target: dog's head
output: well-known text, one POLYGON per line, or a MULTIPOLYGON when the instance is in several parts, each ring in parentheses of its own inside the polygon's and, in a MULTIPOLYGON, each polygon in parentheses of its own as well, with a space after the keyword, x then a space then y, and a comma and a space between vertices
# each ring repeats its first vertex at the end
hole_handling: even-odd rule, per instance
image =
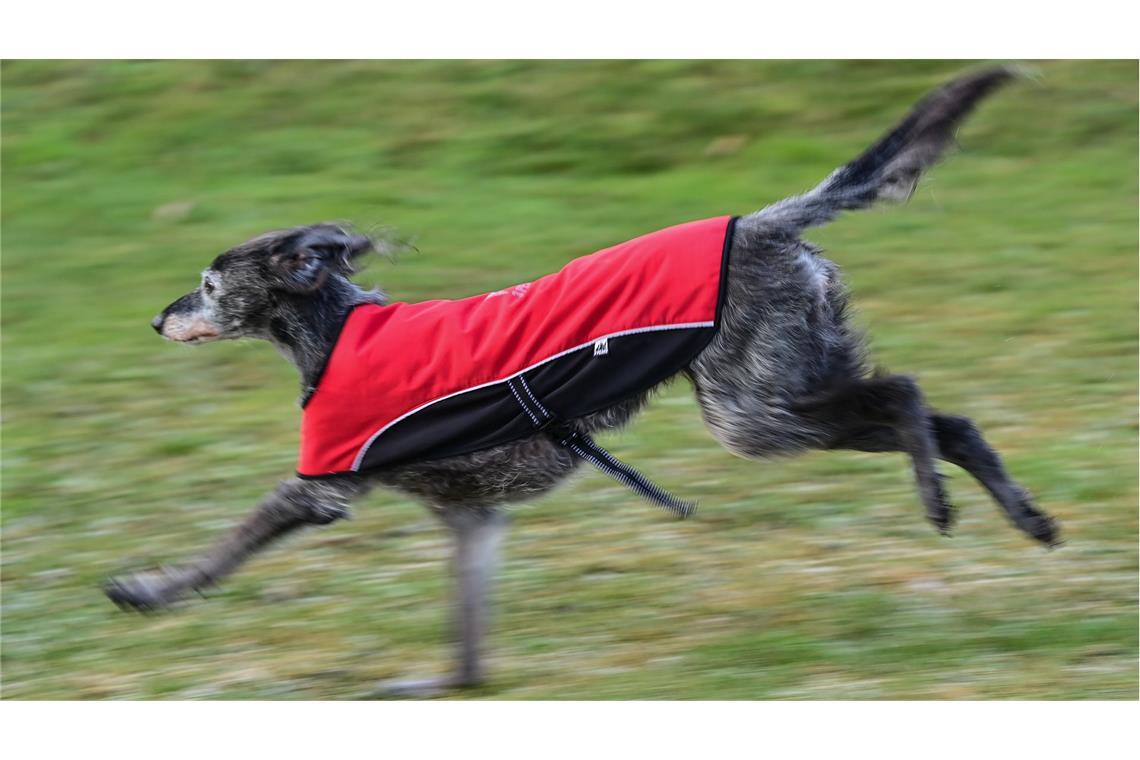
POLYGON ((273 316, 280 305, 318 297, 326 289, 345 284, 356 268, 354 261, 375 248, 372 239, 341 225, 327 223, 265 233, 219 255, 202 274, 200 285, 165 308, 152 322, 154 329, 166 339, 191 344, 244 337, 269 337, 273 316))

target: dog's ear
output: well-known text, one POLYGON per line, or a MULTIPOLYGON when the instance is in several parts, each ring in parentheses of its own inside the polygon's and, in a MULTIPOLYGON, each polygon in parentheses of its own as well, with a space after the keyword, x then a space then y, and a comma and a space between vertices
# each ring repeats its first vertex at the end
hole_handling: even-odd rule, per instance
POLYGON ((354 259, 373 250, 375 245, 370 238, 339 226, 326 224, 309 228, 287 241, 270 256, 270 265, 282 289, 301 293, 313 291, 320 287, 331 271, 349 275, 355 272, 354 259))

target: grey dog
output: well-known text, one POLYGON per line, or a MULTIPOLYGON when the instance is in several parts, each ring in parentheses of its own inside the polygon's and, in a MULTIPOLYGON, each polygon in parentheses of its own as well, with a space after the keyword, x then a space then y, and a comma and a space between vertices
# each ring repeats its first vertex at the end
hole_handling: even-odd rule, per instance
MULTIPOLYGON (((932 92, 878 142, 808 192, 788 198, 739 219, 731 246, 721 328, 709 344, 682 372, 692 383, 707 427, 723 446, 742 457, 761 458, 815 449, 903 452, 909 457, 927 518, 941 534, 949 534, 955 518, 935 462, 940 458, 965 469, 989 492, 1017 528, 1048 546, 1058 543, 1058 527, 1008 475, 1000 458, 969 418, 930 410, 913 378, 872 371, 865 357, 862 338, 845 320, 847 297, 835 265, 800 237, 805 229, 829 222, 842 211, 868 207, 879 200, 907 200, 919 179, 953 141, 954 132, 979 101, 1016 76, 1016 71, 1002 66, 968 74, 932 92)), ((452 566, 456 588, 457 666, 450 675, 436 680, 393 684, 393 692, 418 695, 479 684, 485 676, 479 658, 487 621, 487 598, 507 520, 502 506, 547 493, 574 471, 582 461, 538 432, 531 437, 470 454, 400 466, 329 481, 290 478, 267 496, 244 522, 194 561, 109 580, 105 593, 122 607, 153 611, 222 580, 258 550, 303 526, 328 524, 348 515, 350 503, 378 485, 398 489, 420 500, 446 525, 455 539, 452 566)), ((262 234, 219 255, 202 274, 200 286, 172 303, 151 324, 165 339, 186 343, 252 337, 271 341, 299 370, 303 393, 311 390, 349 311, 359 303, 386 303, 384 295, 360 288, 350 280, 361 257, 375 249, 375 241, 339 224, 318 224, 262 234)), ((648 402, 651 391, 570 423, 587 435, 622 427, 648 402)))

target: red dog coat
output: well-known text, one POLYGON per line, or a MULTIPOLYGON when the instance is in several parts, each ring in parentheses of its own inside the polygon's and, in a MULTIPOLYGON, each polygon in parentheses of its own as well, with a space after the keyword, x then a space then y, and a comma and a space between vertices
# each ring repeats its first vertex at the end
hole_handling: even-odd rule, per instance
POLYGON ((359 306, 350 313, 313 392, 304 405, 298 473, 303 477, 317 477, 368 470, 474 452, 534 434, 536 428, 551 431, 558 442, 626 481, 636 475, 594 446, 586 437, 570 434, 562 422, 604 409, 650 388, 685 367, 710 341, 718 325, 733 218, 721 217, 670 227, 575 260, 556 273, 507 289, 463 299, 359 306))

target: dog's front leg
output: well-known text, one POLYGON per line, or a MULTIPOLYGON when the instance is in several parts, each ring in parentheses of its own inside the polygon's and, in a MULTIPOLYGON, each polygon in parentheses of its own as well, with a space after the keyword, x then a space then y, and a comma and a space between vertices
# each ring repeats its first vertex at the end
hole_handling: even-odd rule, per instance
POLYGON ((199 558, 185 564, 110 579, 105 586, 106 595, 121 607, 142 610, 159 609, 191 593, 216 584, 255 553, 277 539, 303 526, 326 524, 347 516, 351 499, 368 489, 362 482, 354 477, 332 481, 319 481, 296 479, 284 482, 271 494, 264 499, 247 519, 199 558))
POLYGON ((483 640, 489 623, 489 597, 498 563, 499 549, 509 522, 508 516, 500 511, 456 509, 445 512, 442 517, 453 536, 455 542, 451 565, 454 584, 453 614, 458 650, 455 670, 451 675, 430 679, 388 681, 380 684, 377 696, 410 697, 427 697, 441 695, 452 689, 475 686, 482 683, 484 675, 481 659, 483 640))
POLYGON ((507 515, 498 511, 489 513, 464 512, 449 517, 448 523, 455 536, 456 544, 453 560, 453 571, 456 597, 454 601, 455 627, 459 647, 456 680, 458 686, 472 686, 483 682, 483 673, 481 661, 482 644, 489 622, 489 596, 498 565, 499 549, 508 524, 507 515))

